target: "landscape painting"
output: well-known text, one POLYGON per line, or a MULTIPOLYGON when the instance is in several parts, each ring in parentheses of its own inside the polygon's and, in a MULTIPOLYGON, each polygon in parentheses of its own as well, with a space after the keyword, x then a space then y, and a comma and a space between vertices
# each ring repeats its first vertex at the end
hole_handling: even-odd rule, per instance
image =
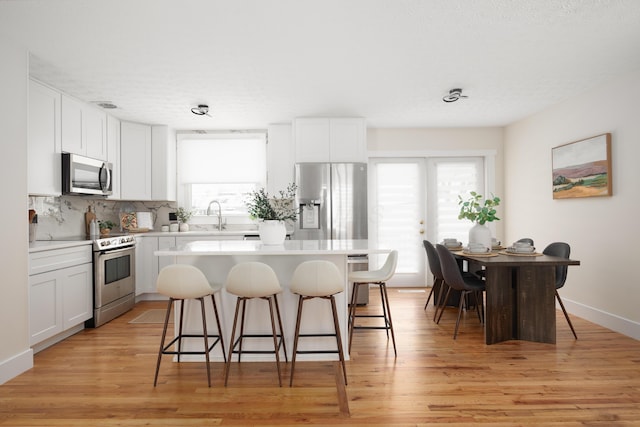
POLYGON ((601 135, 552 148, 553 192, 553 199, 559 199, 604 196, 612 196, 611 163, 611 133, 601 135))

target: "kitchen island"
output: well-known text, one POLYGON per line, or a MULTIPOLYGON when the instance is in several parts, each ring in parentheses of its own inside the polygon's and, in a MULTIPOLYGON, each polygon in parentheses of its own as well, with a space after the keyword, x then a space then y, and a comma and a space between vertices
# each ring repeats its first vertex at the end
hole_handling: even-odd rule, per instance
MULTIPOLYGON (((298 297, 289 291, 290 280, 296 267, 302 262, 310 260, 324 260, 334 263, 344 277, 345 291, 335 296, 344 348, 348 348, 347 318, 348 304, 348 284, 347 280, 349 256, 381 254, 389 253, 392 249, 380 249, 366 240, 286 240, 283 245, 269 246, 255 240, 220 240, 216 241, 197 241, 153 252, 160 257, 169 257, 170 263, 190 264, 199 268, 211 282, 224 284, 229 270, 237 263, 248 261, 264 262, 273 268, 284 291, 278 297, 282 318, 287 350, 292 350, 297 309, 298 297)), ((303 327, 310 333, 330 333, 334 330, 328 301, 316 299, 304 304, 303 327)), ((259 300, 248 301, 246 324, 246 330, 252 333, 271 333, 268 312, 268 305, 259 300)), ((236 301, 236 297, 223 290, 219 296, 219 307, 225 344, 228 348, 236 301)), ((185 331, 196 333, 201 331, 199 304, 189 301, 185 313, 185 331)), ((335 340, 331 338, 319 338, 315 340, 302 340, 299 344, 299 350, 325 349, 335 347, 335 340)), ((337 360, 337 354, 302 354, 297 360, 337 360)), ((248 350, 269 348, 272 343, 267 340, 251 340, 244 345, 248 350)), ((207 326, 209 330, 216 330, 210 303, 207 307, 207 326)), ((242 360, 271 360, 271 355, 247 354, 242 360)), ((211 355, 212 360, 223 361, 221 350, 216 346, 211 355)), ((183 360, 204 360, 204 356, 192 356, 183 360)), ((194 347, 202 343, 193 343, 194 347)))

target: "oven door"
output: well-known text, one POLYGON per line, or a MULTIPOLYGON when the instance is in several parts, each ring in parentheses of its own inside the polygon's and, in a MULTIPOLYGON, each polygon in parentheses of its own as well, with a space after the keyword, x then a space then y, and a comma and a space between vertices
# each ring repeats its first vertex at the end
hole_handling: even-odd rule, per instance
POLYGON ((94 256, 95 308, 100 308, 127 295, 135 293, 135 247, 127 247, 110 251, 96 252, 94 256))

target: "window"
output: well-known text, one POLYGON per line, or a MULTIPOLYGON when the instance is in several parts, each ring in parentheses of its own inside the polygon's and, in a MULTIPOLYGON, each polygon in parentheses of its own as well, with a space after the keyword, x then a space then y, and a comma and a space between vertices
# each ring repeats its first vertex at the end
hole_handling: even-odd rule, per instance
MULTIPOLYGON (((206 216, 209 205, 214 200, 219 202, 224 216, 248 217, 244 202, 248 193, 265 186, 266 182, 266 133, 246 133, 226 133, 201 135, 187 134, 179 136, 177 148, 177 164, 178 198, 180 205, 192 208, 195 212, 194 222, 198 222, 196 218, 206 216)), ((217 215, 217 207, 212 207, 217 215)))

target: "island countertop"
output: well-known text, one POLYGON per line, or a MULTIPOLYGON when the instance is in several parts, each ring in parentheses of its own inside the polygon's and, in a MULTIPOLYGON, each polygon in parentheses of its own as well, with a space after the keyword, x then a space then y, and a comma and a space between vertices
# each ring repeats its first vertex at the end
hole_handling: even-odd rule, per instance
POLYGON ((165 249, 161 249, 154 252, 156 256, 241 255, 349 255, 372 254, 384 254, 392 250, 378 248, 367 240, 286 240, 283 245, 264 245, 258 240, 220 240, 218 241, 196 241, 165 249))

